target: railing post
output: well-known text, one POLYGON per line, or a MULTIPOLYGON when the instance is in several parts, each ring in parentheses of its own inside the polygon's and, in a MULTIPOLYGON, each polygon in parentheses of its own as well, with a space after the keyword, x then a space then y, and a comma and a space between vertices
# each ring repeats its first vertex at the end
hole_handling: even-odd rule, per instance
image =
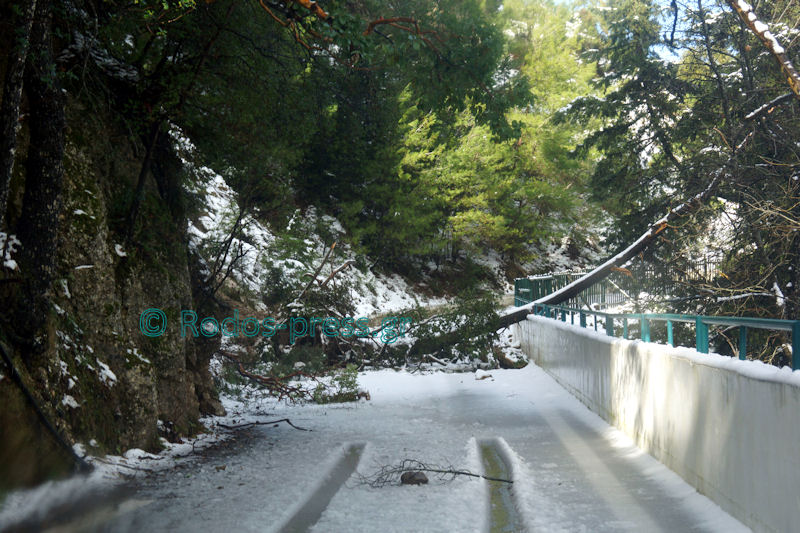
POLYGON ((640 315, 640 319, 641 339, 644 342, 650 342, 650 327, 649 320, 640 315))
POLYGON ((561 311, 561 320, 562 322, 566 322, 566 312, 563 308, 561 311))
POLYGON ((696 350, 701 353, 709 353, 709 332, 708 325, 703 322, 702 317, 698 316, 695 318, 696 330, 696 350))
POLYGON ((667 341, 669 345, 674 347, 673 326, 673 325, 672 321, 668 320, 667 323, 667 341))
POLYGON ((627 317, 623 317, 623 338, 627 340, 628 338, 628 321, 627 317))
POLYGON ((598 322, 598 317, 597 313, 595 313, 593 314, 594 320, 594 330, 597 331, 598 329, 597 320, 598 322))
POLYGON ((614 335, 614 318, 611 316, 607 315, 606 318, 605 326, 606 332, 607 335, 613 337, 614 335))
POLYGON ((739 360, 746 360, 747 346, 747 330, 746 326, 742 325, 743 326, 739 326, 739 360))
POLYGON ((584 312, 582 310, 580 313, 580 327, 585 328, 586 326, 586 316, 584 312))
POLYGON ((800 370, 800 321, 795 321, 792 327, 792 366, 793 370, 800 370))

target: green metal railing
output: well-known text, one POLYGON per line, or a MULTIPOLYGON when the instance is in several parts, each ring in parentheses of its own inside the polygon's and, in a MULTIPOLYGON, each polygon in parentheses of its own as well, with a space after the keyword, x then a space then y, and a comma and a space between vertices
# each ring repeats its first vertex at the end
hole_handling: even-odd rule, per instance
MULTIPOLYGON (((528 278, 519 278, 515 280, 515 306, 525 305, 550 294, 562 288, 583 276, 584 272, 568 272, 542 276, 535 276, 528 278)), ((579 305, 583 303, 587 304, 612 305, 623 303, 627 298, 627 294, 612 279, 604 279, 594 284, 580 293, 579 297, 571 299, 568 303, 579 305)))
POLYGON ((686 323, 695 325, 696 348, 698 352, 709 353, 709 326, 729 326, 738 328, 739 336, 739 359, 745 360, 747 352, 747 329, 759 329, 775 331, 786 331, 791 333, 792 353, 792 370, 800 370, 800 356, 796 356, 800 347, 800 320, 789 320, 695 315, 638 313, 634 314, 616 314, 564 306, 534 304, 532 314, 561 320, 566 323, 568 314, 573 325, 577 316, 581 327, 587 327, 587 316, 593 316, 594 330, 598 330, 599 318, 603 318, 603 325, 607 335, 615 337, 615 329, 620 322, 622 330, 622 338, 629 339, 629 322, 634 321, 638 323, 642 342, 651 342, 651 322, 666 322, 667 342, 670 346, 674 346, 673 324, 678 323, 686 323))
MULTIPOLYGON (((581 292, 578 296, 569 300, 566 305, 580 307, 584 305, 599 306, 615 305, 624 302, 630 298, 635 298, 643 291, 655 295, 667 296, 674 294, 679 286, 699 280, 710 281, 719 275, 721 262, 717 259, 707 257, 702 260, 680 268, 671 265, 657 269, 652 264, 638 263, 628 269, 619 269, 610 273, 607 277, 581 292)), ((553 293, 583 276, 587 272, 577 271, 569 271, 515 279, 515 306, 525 305, 553 293)))

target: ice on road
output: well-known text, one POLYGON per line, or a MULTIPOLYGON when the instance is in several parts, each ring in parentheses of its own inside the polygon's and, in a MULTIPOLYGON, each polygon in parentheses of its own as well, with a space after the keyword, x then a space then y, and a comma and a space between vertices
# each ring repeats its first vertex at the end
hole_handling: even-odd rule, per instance
POLYGON ((606 531, 747 531, 740 524, 586 408, 532 363, 523 370, 492 370, 490 378, 477 380, 475 374, 413 374, 391 371, 368 372, 359 376, 360 385, 369 391, 372 401, 328 406, 283 406, 270 408, 270 412, 314 431, 303 433, 285 425, 256 428, 244 444, 233 451, 176 472, 165 472, 143 480, 133 496, 137 503, 99 528, 104 531, 280 531, 311 502, 322 510, 311 532, 461 532, 490 530, 490 492, 486 480, 464 477, 419 486, 389 485, 377 489, 359 482, 359 474, 366 476, 408 458, 482 473, 481 445, 492 442, 513 476, 512 500, 527 531, 601 532, 606 531), (356 449, 360 454, 354 473, 344 482, 333 480, 356 449))

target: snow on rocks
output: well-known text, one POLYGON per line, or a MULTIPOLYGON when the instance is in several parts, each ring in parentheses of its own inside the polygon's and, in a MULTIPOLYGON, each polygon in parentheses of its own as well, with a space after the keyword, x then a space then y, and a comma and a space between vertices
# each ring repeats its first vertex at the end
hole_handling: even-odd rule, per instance
POLYGON ((96 358, 95 359, 99 367, 98 372, 98 377, 106 386, 110 387, 117 383, 117 377, 108 365, 96 358))
MULTIPOLYGON (((139 361, 145 364, 151 364, 151 361, 140 353, 137 347, 132 348, 134 349, 127 349, 126 352, 129 356, 133 356, 139 361)), ((128 360, 128 357, 125 358, 128 360)))
POLYGON ((785 296, 777 282, 773 282, 773 286, 772 289, 776 297, 776 302, 778 306, 782 308, 785 307, 785 296))
POLYGON ((59 281, 60 284, 65 297, 69 299, 71 299, 71 293, 70 293, 68 284, 67 280, 62 278, 59 281))
POLYGON ((64 395, 61 402, 62 405, 67 406, 74 409, 79 407, 79 405, 75 399, 70 395, 64 395))
POLYGON ((0 260, 5 268, 12 270, 18 270, 18 263, 13 259, 13 255, 17 253, 21 247, 21 243, 16 236, 12 234, 10 235, 4 232, 0 232, 0 260))
POLYGON ((145 451, 137 448, 133 448, 126 451, 123 455, 124 458, 128 460, 143 460, 141 459, 159 460, 163 458, 159 456, 145 451))
POLYGON ((90 218, 90 219, 94 219, 97 218, 93 215, 92 215, 81 209, 76 209, 73 211, 73 215, 80 216, 86 216, 90 218))
POLYGON ((479 369, 475 371, 475 380, 483 380, 487 379, 492 378, 492 374, 482 369, 479 369))

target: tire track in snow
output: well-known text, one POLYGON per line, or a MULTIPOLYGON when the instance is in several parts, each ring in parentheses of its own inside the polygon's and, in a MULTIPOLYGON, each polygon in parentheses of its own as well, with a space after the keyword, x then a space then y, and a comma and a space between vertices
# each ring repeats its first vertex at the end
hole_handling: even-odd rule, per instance
MULTIPOLYGON (((518 510, 512 484, 487 480, 490 490, 490 509, 489 532, 494 533, 514 533, 528 531, 521 515, 518 510)), ((508 444, 500 438, 481 440, 479 444, 484 471, 487 476, 517 481, 513 471, 512 464, 507 455, 508 444)))
POLYGON ((619 528, 634 531, 660 532, 664 530, 635 498, 618 478, 604 459, 589 444, 589 435, 586 428, 575 428, 569 421, 569 414, 556 411, 542 411, 542 416, 558 437, 562 444, 586 475, 587 480, 598 495, 606 502, 613 513, 619 518, 619 528))
POLYGON ((318 521, 330 502, 342 486, 350 477, 356 469, 365 446, 364 442, 346 445, 339 453, 338 457, 314 491, 294 511, 286 522, 276 530, 282 533, 293 533, 306 532, 318 521))

